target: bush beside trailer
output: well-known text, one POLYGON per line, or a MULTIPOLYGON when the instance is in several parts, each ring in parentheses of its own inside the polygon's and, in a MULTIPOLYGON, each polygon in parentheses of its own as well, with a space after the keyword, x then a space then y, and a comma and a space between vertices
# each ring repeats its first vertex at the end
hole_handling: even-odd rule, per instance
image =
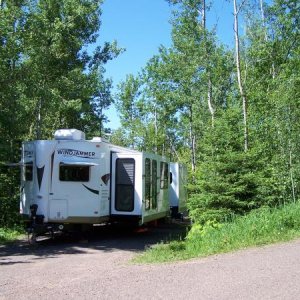
POLYGON ((164 157, 154 154, 137 151, 114 145, 103 139, 98 137, 85 141, 85 133, 75 129, 62 129, 55 131, 54 140, 40 140, 24 142, 22 146, 21 171, 20 212, 31 223, 30 229, 37 232, 63 230, 73 225, 98 224, 112 222, 130 222, 139 225, 169 216, 171 205, 174 212, 179 213, 185 210, 186 195, 184 191, 185 168, 177 163, 171 163, 164 157), (172 182, 170 185, 170 177, 172 177, 172 182))

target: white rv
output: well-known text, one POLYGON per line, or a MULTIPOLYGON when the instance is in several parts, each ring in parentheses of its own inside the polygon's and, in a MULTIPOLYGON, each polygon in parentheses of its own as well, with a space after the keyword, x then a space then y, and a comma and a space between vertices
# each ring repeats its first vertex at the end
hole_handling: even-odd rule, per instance
POLYGON ((131 221, 141 225, 150 221, 165 217, 169 214, 170 207, 169 200, 169 163, 167 159, 158 155, 136 151, 114 145, 101 138, 95 138, 87 141, 83 132, 75 129, 62 129, 55 132, 54 140, 39 140, 23 143, 21 163, 22 168, 21 181, 20 212, 43 231, 47 228, 51 230, 62 229, 74 224, 96 224, 114 221, 131 221))

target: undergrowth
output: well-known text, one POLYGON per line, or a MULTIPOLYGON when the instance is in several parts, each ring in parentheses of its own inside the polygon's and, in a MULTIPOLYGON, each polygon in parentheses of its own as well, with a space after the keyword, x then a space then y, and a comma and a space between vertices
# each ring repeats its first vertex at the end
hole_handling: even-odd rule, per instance
POLYGON ((19 227, 10 228, 0 227, 0 244, 5 244, 3 243, 11 242, 15 240, 20 237, 20 236, 24 234, 24 230, 21 227, 17 226, 19 227))
POLYGON ((289 204, 279 208, 273 209, 267 207, 256 210, 245 216, 241 217, 233 217, 231 221, 226 223, 221 224, 213 221, 208 222, 204 225, 194 224, 184 240, 175 241, 165 244, 159 244, 150 248, 144 253, 135 258, 133 262, 140 263, 154 263, 181 260, 198 257, 202 257, 214 254, 227 252, 244 248, 269 244, 289 240, 300 237, 300 202, 289 204))

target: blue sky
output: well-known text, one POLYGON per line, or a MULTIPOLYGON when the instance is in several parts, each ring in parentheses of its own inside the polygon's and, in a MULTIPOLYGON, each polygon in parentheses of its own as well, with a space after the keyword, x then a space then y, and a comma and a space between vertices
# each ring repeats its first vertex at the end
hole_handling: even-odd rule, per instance
MULTIPOLYGON (((117 58, 105 65, 106 71, 106 77, 112 78, 114 86, 113 93, 115 93, 117 84, 121 81, 125 80, 127 74, 132 74, 136 75, 146 64, 149 59, 158 52, 159 45, 171 46, 171 26, 169 22, 171 15, 172 7, 164 0, 105 0, 102 6, 102 10, 100 34, 98 41, 100 45, 107 41, 117 40, 119 46, 127 50, 117 58)), ((215 0, 214 5, 208 14, 208 26, 217 25, 217 32, 220 40, 231 46, 233 37, 232 24, 231 5, 224 0, 215 0)), ((114 107, 111 107, 106 113, 110 121, 107 126, 113 129, 119 128, 120 124, 118 116, 114 107)))

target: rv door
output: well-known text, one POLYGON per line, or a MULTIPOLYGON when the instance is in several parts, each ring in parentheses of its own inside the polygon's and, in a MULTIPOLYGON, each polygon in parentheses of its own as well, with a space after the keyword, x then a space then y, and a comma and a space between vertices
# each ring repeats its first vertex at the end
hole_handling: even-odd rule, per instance
POLYGON ((137 154, 127 153, 112 153, 112 165, 111 192, 111 214, 115 216, 141 216, 142 200, 142 171, 140 167, 141 163, 141 156, 137 154))

